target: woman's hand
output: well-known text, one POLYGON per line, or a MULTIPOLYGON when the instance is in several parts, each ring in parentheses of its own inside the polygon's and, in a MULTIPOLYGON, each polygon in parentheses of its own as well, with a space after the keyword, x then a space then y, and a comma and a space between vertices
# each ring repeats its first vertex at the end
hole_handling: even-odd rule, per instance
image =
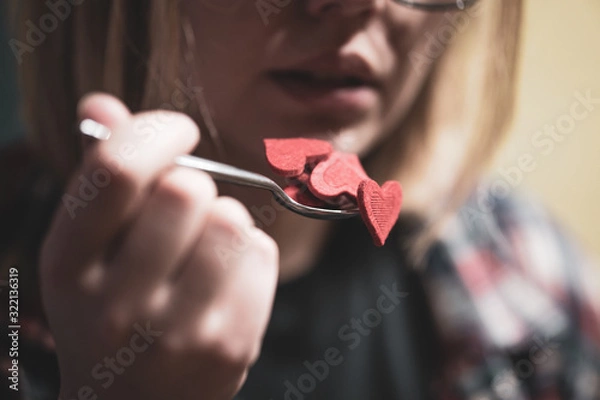
POLYGON ((53 222, 41 252, 41 270, 44 304, 56 342, 61 374, 61 394, 63 399, 169 399, 229 399, 239 390, 250 365, 256 360, 270 314, 278 275, 278 250, 274 241, 256 227, 245 207, 234 199, 218 196, 214 182, 205 173, 173 166, 173 157, 192 151, 199 141, 198 129, 191 119, 181 114, 163 111, 132 115, 117 99, 104 95, 92 95, 81 101, 79 117, 93 119, 109 127, 113 133, 109 140, 96 143, 86 151, 81 169, 73 177, 53 222))

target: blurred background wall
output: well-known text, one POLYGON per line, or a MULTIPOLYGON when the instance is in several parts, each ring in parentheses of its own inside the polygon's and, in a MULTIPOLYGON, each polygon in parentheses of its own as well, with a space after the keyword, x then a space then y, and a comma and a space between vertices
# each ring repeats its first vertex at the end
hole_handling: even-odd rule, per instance
POLYGON ((492 171, 498 173, 511 171, 512 186, 527 190, 538 196, 571 232, 575 234, 592 253, 600 256, 600 0, 527 0, 521 73, 517 115, 511 134, 493 166, 492 171), (522 172, 522 183, 514 168, 519 166, 518 158, 529 153, 535 161, 535 167, 522 172), (595 100, 595 104, 584 104, 579 97, 590 95, 595 100))

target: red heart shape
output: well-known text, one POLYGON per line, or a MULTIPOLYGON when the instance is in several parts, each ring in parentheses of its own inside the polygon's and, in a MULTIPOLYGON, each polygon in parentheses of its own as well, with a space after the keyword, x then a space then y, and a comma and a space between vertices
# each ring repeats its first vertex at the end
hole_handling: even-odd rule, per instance
POLYGON ((369 178, 363 168, 357 155, 353 154, 334 152, 328 159, 318 164, 311 173, 309 183, 309 187, 312 193, 317 197, 327 201, 335 198, 344 194, 348 194, 351 198, 356 199, 358 188, 361 182, 369 178))
POLYGON ((358 204, 361 216, 371 235, 376 246, 383 246, 391 230, 395 224, 398 218, 402 203, 402 187, 397 181, 388 181, 381 187, 374 181, 369 179, 361 182, 358 189, 358 204))
POLYGON ((326 203, 312 195, 308 189, 305 186, 303 187, 291 185, 284 188, 285 193, 298 203, 309 206, 314 207, 325 207, 326 203))
POLYGON ((303 138, 293 138, 291 139, 264 139, 267 160, 273 170, 278 174, 285 177, 295 177, 301 175, 304 171, 306 165, 318 162, 328 157, 332 152, 332 147, 330 143, 322 140, 303 138))

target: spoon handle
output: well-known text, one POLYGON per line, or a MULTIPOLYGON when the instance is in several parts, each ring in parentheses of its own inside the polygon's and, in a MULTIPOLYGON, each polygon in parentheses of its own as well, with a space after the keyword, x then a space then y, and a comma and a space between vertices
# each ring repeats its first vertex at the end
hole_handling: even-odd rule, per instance
POLYGON ((175 158, 175 163, 180 166, 189 167, 201 170, 207 173, 216 180, 229 183, 247 186, 271 191, 275 192, 278 185, 271 179, 259 174, 245 170, 229 165, 210 160, 189 155, 183 155, 175 158))

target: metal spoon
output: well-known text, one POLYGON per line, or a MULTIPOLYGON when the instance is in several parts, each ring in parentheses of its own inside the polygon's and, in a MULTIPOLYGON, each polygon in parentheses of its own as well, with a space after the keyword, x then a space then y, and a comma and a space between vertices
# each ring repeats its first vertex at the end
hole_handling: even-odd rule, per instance
MULTIPOLYGON (((289 210, 306 217, 318 219, 330 220, 351 218, 359 215, 359 209, 332 209, 312 207, 301 204, 289 197, 281 187, 268 177, 225 164, 206 159, 188 155, 179 156, 174 159, 175 164, 185 167, 194 168, 206 172, 214 179, 218 181, 266 190, 270 191, 278 202, 283 206, 289 210)), ((106 140, 111 136, 111 131, 105 126, 91 119, 85 119, 80 124, 79 128, 82 133, 91 137, 102 140, 106 140)))

